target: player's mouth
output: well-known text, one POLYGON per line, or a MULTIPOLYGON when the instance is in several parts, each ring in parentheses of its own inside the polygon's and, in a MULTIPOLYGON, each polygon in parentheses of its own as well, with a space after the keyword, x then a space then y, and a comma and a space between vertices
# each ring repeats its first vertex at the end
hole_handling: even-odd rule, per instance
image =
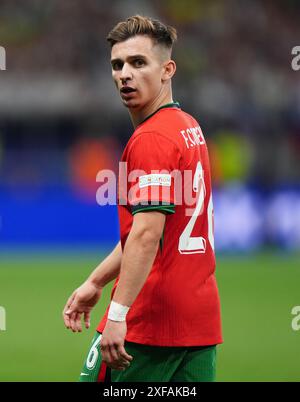
POLYGON ((127 97, 131 95, 132 93, 136 92, 136 89, 135 89, 131 87, 125 86, 127 87, 122 87, 120 90, 121 94, 123 97, 127 97))

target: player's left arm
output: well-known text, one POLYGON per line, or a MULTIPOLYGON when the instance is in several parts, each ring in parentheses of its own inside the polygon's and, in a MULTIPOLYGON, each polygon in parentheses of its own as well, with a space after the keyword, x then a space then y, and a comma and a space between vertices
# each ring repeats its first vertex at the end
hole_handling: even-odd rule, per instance
MULTIPOLYGON (((164 213, 157 211, 150 211, 135 213, 133 220, 133 224, 125 245, 121 265, 120 277, 113 299, 113 301, 121 305, 130 307, 133 303, 141 290, 149 274, 155 258, 163 231, 166 217, 164 213)), ((119 322, 108 319, 101 341, 101 351, 103 359, 109 367, 114 368, 120 367, 120 363, 125 361, 128 363, 133 359, 126 352, 124 348, 124 343, 127 330, 126 321, 119 322)))

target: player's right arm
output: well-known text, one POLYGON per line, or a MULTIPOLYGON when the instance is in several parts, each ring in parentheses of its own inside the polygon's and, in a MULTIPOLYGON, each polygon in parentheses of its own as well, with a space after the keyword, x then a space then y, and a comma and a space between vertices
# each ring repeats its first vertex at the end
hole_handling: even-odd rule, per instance
POLYGON ((120 271, 122 256, 122 250, 120 242, 119 242, 112 252, 100 263, 83 284, 72 293, 65 306, 63 312, 63 319, 66 327, 74 332, 82 332, 81 319, 83 315, 84 318, 85 326, 88 330, 90 326, 90 314, 92 309, 96 304, 100 298, 104 287, 107 284, 118 276, 120 271))

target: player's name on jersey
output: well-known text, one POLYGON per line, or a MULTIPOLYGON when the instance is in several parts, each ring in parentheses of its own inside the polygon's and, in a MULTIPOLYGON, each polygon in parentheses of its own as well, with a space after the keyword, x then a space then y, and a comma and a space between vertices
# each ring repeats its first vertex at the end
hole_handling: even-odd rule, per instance
POLYGON ((185 129, 180 131, 180 132, 182 136, 185 141, 186 147, 189 149, 195 146, 197 146, 205 144, 205 142, 203 134, 201 129, 199 125, 196 127, 187 128, 185 129))
POLYGON ((4 47, 2 46, 0 46, 0 70, 2 71, 6 70, 6 51, 4 47))

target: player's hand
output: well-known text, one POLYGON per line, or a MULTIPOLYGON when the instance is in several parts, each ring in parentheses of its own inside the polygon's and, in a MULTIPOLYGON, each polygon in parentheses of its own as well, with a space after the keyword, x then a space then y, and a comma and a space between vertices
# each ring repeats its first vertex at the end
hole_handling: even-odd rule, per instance
POLYGON ((105 328, 102 334, 102 337, 100 343, 100 347, 102 359, 106 364, 110 368, 118 370, 124 370, 129 367, 130 363, 133 359, 133 357, 127 353, 124 347, 125 338, 127 331, 127 327, 126 322, 118 322, 107 320, 105 328))
POLYGON ((86 281, 77 289, 73 293, 68 300, 64 308, 63 313, 63 319, 66 327, 74 332, 82 332, 82 327, 81 320, 83 316, 86 329, 90 328, 90 314, 92 309, 98 301, 101 296, 102 288, 96 286, 92 282, 86 281))

